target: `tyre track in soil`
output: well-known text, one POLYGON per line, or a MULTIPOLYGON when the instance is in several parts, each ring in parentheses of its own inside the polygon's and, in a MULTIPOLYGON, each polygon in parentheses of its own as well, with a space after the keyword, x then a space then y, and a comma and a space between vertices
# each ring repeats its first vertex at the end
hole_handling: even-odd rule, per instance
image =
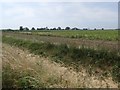
POLYGON ((33 73, 38 80, 41 79, 41 82, 46 83, 48 83, 49 87, 65 87, 74 88, 78 87, 83 88, 83 87, 90 88, 107 88, 105 87, 113 88, 117 88, 117 84, 113 82, 111 77, 106 78, 102 79, 99 78, 99 75, 98 77, 93 75, 94 76, 90 76, 86 73, 85 69, 81 68, 81 72, 76 72, 72 69, 70 67, 66 67, 62 66, 59 64, 54 62, 47 57, 48 58, 38 56, 38 55, 31 54, 28 50, 24 50, 14 46, 11 46, 7 44, 3 44, 2 47, 2 64, 4 68, 8 63, 11 66, 12 70, 19 70, 21 72, 25 71, 29 71, 33 73), (50 82, 48 82, 50 78, 54 80, 54 79, 58 81, 58 83, 50 82))
POLYGON ((118 41, 112 41, 98 40, 90 40, 79 38, 81 39, 75 39, 69 38, 59 37, 45 36, 35 35, 23 33, 15 33, 11 32, 13 33, 9 32, 3 32, 3 35, 10 36, 20 39, 31 40, 34 42, 40 42, 40 41, 44 42, 48 42, 56 44, 66 44, 72 46, 78 47, 83 46, 93 48, 100 48, 107 49, 111 50, 118 51, 119 45, 118 46, 118 41))

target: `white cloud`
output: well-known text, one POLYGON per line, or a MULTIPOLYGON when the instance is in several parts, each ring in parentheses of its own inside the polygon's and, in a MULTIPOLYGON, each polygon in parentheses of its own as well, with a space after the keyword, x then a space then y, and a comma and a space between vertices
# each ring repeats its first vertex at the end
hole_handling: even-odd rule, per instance
MULTIPOLYGON (((33 26, 40 27, 38 26, 42 27, 46 26, 51 27, 63 26, 62 27, 68 26, 75 27, 73 26, 81 27, 81 28, 85 26, 94 27, 98 27, 95 25, 98 25, 100 27, 104 26, 105 27, 117 27, 117 12, 110 9, 108 5, 108 8, 101 7, 97 7, 97 5, 94 6, 94 8, 89 6, 85 5, 87 3, 52 3, 54 2, 48 3, 43 2, 41 3, 10 3, 11 6, 9 7, 4 7, 3 14, 3 19, 2 17, 3 23, 3 27, 11 26, 14 27, 19 27, 20 25, 32 27, 33 26)), ((8 4, 6 6, 10 4, 8 2, 8 4)))
POLYGON ((4 14, 8 16, 9 18, 9 16, 14 18, 18 17, 22 17, 21 16, 26 18, 27 16, 27 18, 35 16, 34 15, 34 9, 25 7, 14 7, 12 8, 8 8, 8 9, 4 11, 4 14))
POLYGON ((103 8, 105 9, 97 8, 93 8, 85 7, 81 7, 80 12, 79 10, 78 16, 79 16, 87 20, 93 21, 91 20, 96 21, 108 21, 106 22, 111 21, 112 21, 116 19, 118 14, 117 13, 112 11, 108 9, 103 8))
POLYGON ((119 0, 1 0, 0 2, 119 2, 119 0))

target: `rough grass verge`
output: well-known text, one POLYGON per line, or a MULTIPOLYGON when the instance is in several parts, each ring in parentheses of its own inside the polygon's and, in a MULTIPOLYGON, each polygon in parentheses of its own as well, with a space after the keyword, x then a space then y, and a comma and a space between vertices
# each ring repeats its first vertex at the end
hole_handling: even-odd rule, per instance
MULTIPOLYGON (((8 44, 17 46, 22 48, 26 48, 31 52, 35 54, 45 56, 49 56, 53 58, 57 62, 62 62, 67 65, 70 65, 74 63, 76 66, 83 65, 88 69, 90 68, 86 66, 92 66, 92 68, 99 68, 100 69, 104 71, 109 71, 109 69, 111 74, 113 78, 113 80, 114 80, 119 83, 120 83, 120 73, 117 72, 120 72, 120 56, 118 52, 116 51, 117 52, 113 52, 107 51, 102 49, 96 50, 89 48, 82 47, 80 48, 73 47, 69 47, 65 44, 57 45, 46 42, 47 43, 37 43, 30 41, 23 40, 21 39, 17 39, 10 37, 3 36, 3 38, 2 38, 4 43, 8 43, 8 44)), ((103 74, 106 75, 106 72, 103 74)), ((98 70, 96 73, 99 72, 98 70)), ((93 70, 95 69, 91 69, 93 70)))

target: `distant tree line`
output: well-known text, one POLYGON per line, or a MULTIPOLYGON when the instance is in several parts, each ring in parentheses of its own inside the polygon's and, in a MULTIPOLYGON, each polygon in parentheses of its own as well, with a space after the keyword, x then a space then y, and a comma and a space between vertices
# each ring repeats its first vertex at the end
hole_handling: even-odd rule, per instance
MULTIPOLYGON (((52 28, 47 28, 49 27, 41 28, 36 28, 36 29, 33 27, 30 29, 26 27, 24 29, 23 26, 20 26, 19 30, 22 31, 37 30, 89 30, 91 29, 87 28, 80 29, 76 27, 72 28, 68 27, 63 28, 59 27, 55 28, 56 27, 52 28)), ((101 28, 101 30, 104 30, 104 28, 101 28)), ((95 27, 94 30, 97 30, 95 27)), ((99 28, 99 30, 100 30, 100 29, 99 28)))
MULTIPOLYGON (((33 27, 30 29, 27 27, 20 26, 19 29, 19 31, 30 31, 31 29, 31 31, 38 30, 108 30, 103 28, 99 29, 95 28, 94 29, 86 28, 81 29, 76 27, 72 28, 68 27, 63 28, 59 27, 55 28, 57 27, 50 28, 46 27, 42 28, 35 28, 33 27)), ((2 29, 0 30, 7 31, 18 31, 17 29, 2 29)), ((117 29, 107 29, 110 30, 120 30, 119 28, 117 29)))

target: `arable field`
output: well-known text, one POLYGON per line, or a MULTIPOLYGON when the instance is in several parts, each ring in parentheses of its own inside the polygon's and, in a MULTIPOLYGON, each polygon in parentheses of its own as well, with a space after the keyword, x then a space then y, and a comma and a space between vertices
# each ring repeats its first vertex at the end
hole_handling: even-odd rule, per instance
POLYGON ((118 30, 68 30, 70 31, 66 30, 56 30, 52 31, 48 30, 46 31, 42 30, 44 31, 40 30, 42 31, 38 30, 40 31, 34 31, 30 33, 35 34, 46 36, 57 36, 62 37, 77 38, 82 38, 92 40, 105 40, 114 41, 118 40, 118 30))
POLYGON ((100 49, 98 48, 113 50, 118 50, 118 40, 116 39, 115 41, 115 38, 119 38, 118 37, 118 31, 112 30, 105 31, 99 30, 101 31, 31 31, 15 32, 10 33, 8 32, 4 32, 3 35, 19 38, 20 39, 31 40, 35 42, 48 42, 56 44, 65 44, 77 47, 81 47, 81 46, 93 48, 97 48, 100 49), (90 37, 92 38, 81 37, 82 38, 71 38, 73 34, 75 36, 79 35, 80 36, 80 35, 90 37), (95 37, 99 37, 99 39, 97 38, 95 37), (111 39, 107 39, 109 38, 111 37, 111 39), (92 40, 90 39, 93 38, 92 40))
POLYGON ((12 88, 10 87, 17 88, 38 88, 42 87, 47 88, 58 88, 56 87, 63 88, 119 88, 120 86, 120 54, 118 51, 118 32, 113 30, 97 31, 99 30, 93 31, 72 31, 68 30, 70 31, 13 31, 3 31, 2 37, 3 47, 3 58, 3 87, 5 88, 7 87, 12 88), (17 77, 12 77, 15 76, 17 77))

